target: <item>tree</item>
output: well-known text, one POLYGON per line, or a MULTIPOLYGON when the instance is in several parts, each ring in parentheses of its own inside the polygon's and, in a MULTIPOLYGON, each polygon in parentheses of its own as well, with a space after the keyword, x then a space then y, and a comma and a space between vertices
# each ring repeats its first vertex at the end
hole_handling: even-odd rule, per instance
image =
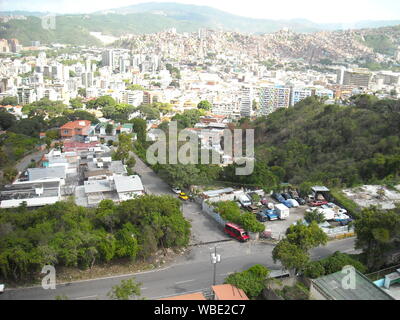
POLYGON ((113 286, 111 291, 108 294, 109 297, 114 300, 130 300, 130 298, 135 297, 139 297, 141 294, 141 283, 137 283, 135 280, 135 277, 132 278, 127 280, 122 280, 120 284, 120 285, 113 286))
POLYGON ((13 167, 8 167, 3 170, 3 174, 5 181, 9 183, 13 182, 16 177, 18 173, 17 169, 13 167))
POLYGON ((312 248, 322 245, 326 244, 328 240, 326 233, 321 229, 315 221, 313 221, 307 226, 303 224, 298 222, 298 223, 289 227, 286 232, 286 237, 289 242, 297 246, 302 250, 306 252, 312 248))
POLYGON ((396 242, 399 241, 400 231, 400 220, 399 209, 389 210, 381 210, 375 207, 372 207, 368 209, 364 209, 355 221, 356 245, 356 249, 362 249, 365 257, 366 265, 370 271, 374 271, 384 265, 387 253, 396 247, 396 242))
POLYGON ((7 130, 15 124, 17 120, 14 115, 6 111, 2 110, 0 110, 0 130, 7 130))
POLYGON ((133 91, 138 90, 142 91, 145 90, 143 86, 136 84, 130 84, 132 85, 128 85, 126 88, 126 90, 131 90, 133 91))
POLYGON ((197 106, 198 109, 206 110, 207 111, 211 110, 212 106, 210 102, 206 100, 203 100, 199 102, 197 106))
POLYGON ((110 106, 114 106, 117 104, 115 100, 110 96, 102 96, 98 98, 90 101, 87 104, 87 108, 92 109, 102 109, 105 107, 110 106))
POLYGON ((81 109, 83 106, 82 99, 78 97, 79 98, 70 99, 70 104, 73 109, 81 109))
POLYGON ((254 299, 258 297, 262 291, 266 286, 266 280, 270 272, 267 268, 259 264, 257 264, 242 272, 237 272, 230 275, 225 279, 224 283, 230 284, 238 288, 243 290, 250 299, 254 299))
POLYGON ((106 134, 110 136, 112 134, 114 127, 112 124, 108 123, 105 130, 106 134))
POLYGON ((80 95, 82 97, 86 97, 86 93, 87 95, 86 90, 85 88, 78 88, 78 95, 80 95))
POLYGON ((278 260, 280 261, 283 267, 289 271, 291 277, 293 277, 299 272, 303 271, 307 265, 309 261, 309 257, 307 253, 299 247, 288 240, 283 238, 276 246, 272 251, 272 255, 274 263, 278 260))
POLYGON ((5 97, 0 101, 0 105, 10 105, 14 106, 18 105, 18 98, 13 96, 11 98, 11 96, 9 97, 5 97))
POLYGON ((304 218, 308 223, 310 223, 314 221, 319 224, 324 222, 325 220, 325 215, 320 210, 316 209, 316 210, 309 211, 305 213, 304 218))
POLYGON ((147 125, 145 119, 135 118, 130 121, 133 125, 133 130, 137 135, 137 140, 142 143, 144 143, 146 140, 146 131, 147 125))
POLYGON ((191 164, 184 165, 182 164, 167 164, 160 166, 160 173, 165 176, 167 180, 171 184, 179 188, 189 187, 197 182, 200 171, 195 165, 191 164))

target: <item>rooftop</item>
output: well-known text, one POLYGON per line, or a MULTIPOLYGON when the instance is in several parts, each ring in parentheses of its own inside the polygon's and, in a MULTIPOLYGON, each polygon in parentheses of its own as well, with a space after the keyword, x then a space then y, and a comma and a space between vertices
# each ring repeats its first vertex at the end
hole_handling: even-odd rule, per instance
POLYGON ((348 274, 341 271, 312 280, 312 282, 318 291, 328 299, 333 300, 393 300, 393 298, 373 283, 361 273, 356 270, 355 277, 355 284, 354 289, 352 288, 345 289, 342 284, 346 279, 343 278, 348 276, 348 274))
POLYGON ((66 170, 64 166, 56 166, 58 167, 37 168, 31 168, 27 169, 28 176, 30 181, 47 179, 54 178, 60 178, 65 179, 66 177, 66 170))
POLYGON ((85 120, 79 120, 75 121, 72 121, 67 123, 62 126, 61 125, 61 129, 67 129, 84 128, 90 126, 91 126, 91 121, 85 120))
POLYGON ((215 294, 215 298, 219 300, 249 300, 249 299, 242 289, 240 289, 230 284, 222 284, 224 285, 220 285, 212 286, 212 290, 213 290, 215 294))
POLYGON ((143 191, 144 189, 143 185, 139 176, 135 175, 131 176, 115 176, 114 179, 115 184, 117 192, 119 193, 137 191, 143 191))

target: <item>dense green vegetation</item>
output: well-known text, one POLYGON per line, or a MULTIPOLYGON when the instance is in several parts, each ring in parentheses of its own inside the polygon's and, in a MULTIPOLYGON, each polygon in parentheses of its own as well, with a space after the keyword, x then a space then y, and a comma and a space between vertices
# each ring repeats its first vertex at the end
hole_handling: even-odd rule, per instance
POLYGON ((376 183, 384 180, 397 179, 400 171, 400 100, 380 100, 373 96, 361 95, 352 98, 353 106, 325 105, 316 98, 312 97, 305 99, 292 108, 279 110, 269 115, 268 119, 260 118, 250 124, 246 122, 241 126, 249 125, 255 129, 256 161, 254 173, 250 176, 235 176, 231 167, 225 168, 223 178, 228 181, 248 182, 271 188, 278 181, 288 182, 297 185, 306 182, 317 182, 332 186, 352 186, 362 183, 376 183))
POLYGON ((90 209, 78 206, 71 202, 61 202, 33 210, 29 210, 23 206, 15 209, 0 211, 0 266, 1 278, 6 279, 21 280, 34 277, 44 264, 49 264, 56 266, 78 267, 84 269, 92 267, 95 263, 104 263, 114 259, 123 258, 133 261, 147 258, 160 248, 169 248, 185 246, 189 243, 190 229, 190 223, 185 220, 180 209, 180 201, 169 196, 153 196, 147 195, 136 199, 127 201, 118 205, 109 200, 105 200, 96 208, 90 209))
POLYGON ((363 261, 370 272, 378 270, 386 264, 389 253, 397 252, 400 247, 400 208, 398 207, 392 210, 383 210, 373 207, 363 210, 355 221, 355 230, 357 238, 356 243, 356 248, 363 250, 363 261))
POLYGON ((330 256, 317 261, 312 261, 305 267, 304 274, 307 277, 314 279, 322 276, 331 274, 342 270, 346 266, 352 266, 360 272, 365 273, 368 269, 358 260, 345 253, 344 254, 338 251, 330 256))
POLYGON ((225 283, 233 285, 240 289, 242 289, 245 293, 250 299, 254 299, 258 297, 266 286, 266 281, 269 274, 270 270, 259 264, 257 264, 242 272, 237 272, 230 275, 225 279, 225 283))
POLYGON ((26 154, 34 150, 39 143, 39 139, 20 134, 18 134, 11 132, 7 132, 7 133, 0 135, 0 168, 14 165, 16 161, 22 158, 26 154))
POLYGON ((231 222, 237 224, 241 226, 246 230, 252 232, 261 232, 265 230, 265 225, 257 220, 255 214, 247 212, 243 214, 238 206, 237 202, 231 201, 224 201, 216 203, 216 210, 225 221, 231 222))

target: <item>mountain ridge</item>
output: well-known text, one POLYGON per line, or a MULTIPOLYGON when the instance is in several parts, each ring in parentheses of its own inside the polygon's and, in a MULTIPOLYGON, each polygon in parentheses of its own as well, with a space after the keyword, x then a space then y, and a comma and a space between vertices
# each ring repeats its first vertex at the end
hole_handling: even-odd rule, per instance
MULTIPOLYGON (((333 23, 320 24, 303 18, 273 20, 275 19, 267 19, 251 18, 237 15, 230 13, 208 6, 204 6, 171 2, 146 2, 133 5, 86 13, 72 14, 78 16, 83 16, 87 15, 91 16, 100 15, 119 14, 125 16, 132 14, 151 14, 152 21, 169 19, 172 26, 183 24, 188 28, 181 30, 190 32, 195 27, 199 27, 213 29, 220 29, 248 33, 269 33, 288 28, 296 32, 306 33, 322 31, 328 31, 391 26, 400 24, 400 20, 371 20, 359 21, 351 24, 333 23)), ((50 13, 48 12, 32 12, 31 14, 27 11, 6 11, 0 12, 0 15, 29 15, 39 17, 50 13)), ((60 14, 54 13, 58 16, 66 16, 71 14, 60 14)))

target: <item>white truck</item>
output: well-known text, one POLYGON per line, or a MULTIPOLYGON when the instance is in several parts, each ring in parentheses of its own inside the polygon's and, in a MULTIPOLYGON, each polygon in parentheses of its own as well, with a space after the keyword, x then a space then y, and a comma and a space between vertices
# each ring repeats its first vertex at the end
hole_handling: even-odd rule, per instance
POLYGON ((238 200, 239 202, 242 206, 243 207, 247 207, 251 205, 252 205, 252 204, 251 200, 247 197, 248 196, 244 194, 240 196, 239 196, 238 200))
POLYGON ((281 219, 287 219, 285 218, 289 217, 289 208, 282 204, 276 204, 274 210, 275 208, 275 211, 278 215, 280 220, 281 219))

